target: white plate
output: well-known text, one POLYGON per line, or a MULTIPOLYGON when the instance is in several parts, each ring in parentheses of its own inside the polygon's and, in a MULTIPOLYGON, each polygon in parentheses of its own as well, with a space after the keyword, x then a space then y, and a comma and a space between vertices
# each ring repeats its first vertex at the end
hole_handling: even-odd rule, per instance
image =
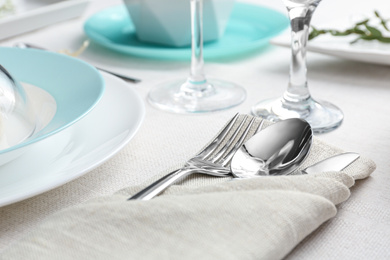
POLYGON ((83 175, 101 164, 114 155, 129 142, 138 130, 143 120, 145 111, 143 101, 135 91, 125 82, 108 74, 102 73, 106 82, 107 89, 98 105, 87 116, 68 128, 35 144, 24 154, 11 162, 0 167, 0 206, 4 206, 33 196, 55 188, 83 175))
MULTIPOLYGON (((308 42, 307 51, 329 55, 346 59, 369 63, 386 65, 390 65, 390 43, 387 44, 374 41, 359 41, 353 45, 349 43, 356 38, 355 36, 341 37, 336 37, 325 35, 323 35, 308 42)), ((271 44, 286 47, 290 47, 290 34, 287 32, 271 40, 271 44)))
POLYGON ((83 13, 87 6, 90 0, 49 0, 51 1, 43 0, 13 0, 15 12, 11 14, 7 14, 7 16, 0 18, 0 39, 3 39, 30 31, 49 25, 77 17, 83 13))

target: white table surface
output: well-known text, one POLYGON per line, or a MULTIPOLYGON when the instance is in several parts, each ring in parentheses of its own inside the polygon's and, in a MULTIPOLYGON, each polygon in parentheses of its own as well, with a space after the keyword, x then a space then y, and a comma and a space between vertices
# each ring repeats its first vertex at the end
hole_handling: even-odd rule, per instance
MULTIPOLYGON (((312 95, 337 104, 345 114, 345 120, 341 127, 335 131, 319 136, 324 140, 345 150, 357 152, 374 160, 378 168, 369 179, 358 181, 352 189, 352 194, 349 200, 339 206, 337 216, 323 225, 294 249, 286 259, 390 259, 390 103, 390 67, 354 62, 318 54, 308 53, 308 71, 309 85, 312 95)), ((158 111, 146 103, 146 117, 138 134, 123 150, 103 165, 80 178, 53 190, 18 203, 0 208, 0 251, 19 239, 47 216, 64 208, 100 196, 109 195, 122 188, 141 183, 158 173, 158 169, 151 166, 159 165, 163 170, 185 160, 184 154, 194 154, 198 148, 184 147, 178 152, 168 148, 166 153, 162 154, 155 150, 153 144, 163 147, 174 147, 184 144, 189 137, 207 134, 211 138, 229 117, 237 112, 248 113, 252 105, 263 99, 278 96, 285 90, 288 78, 290 50, 280 47, 271 46, 237 59, 225 59, 206 61, 205 70, 207 74, 217 78, 223 78, 240 84, 246 88, 248 96, 244 103, 236 108, 216 113, 200 115, 177 115, 158 111), (151 156, 157 156, 157 163, 149 164, 151 156), (202 126, 193 126, 202 123, 207 126, 207 130, 202 126), (172 157, 179 161, 172 162, 172 157)), ((142 83, 135 85, 129 83, 129 87, 136 89, 144 99, 151 87, 163 80, 182 75, 186 78, 189 68, 189 63, 184 61, 154 61, 116 54, 92 44, 81 57, 91 63, 142 79, 142 83)), ((66 48, 77 49, 86 38, 82 29, 83 22, 94 13, 107 7, 122 3, 118 0, 112 1, 94 0, 82 17, 54 25, 0 42, 0 46, 9 46, 16 42, 25 42, 34 43, 55 50, 66 48)), ((313 24, 326 23, 332 20, 342 19, 348 15, 370 13, 374 10, 380 10, 385 17, 390 17, 390 3, 386 0, 357 1, 353 0, 326 0, 321 3, 313 18, 313 24)), ((282 1, 251 0, 250 2, 267 6, 285 12, 282 1)))

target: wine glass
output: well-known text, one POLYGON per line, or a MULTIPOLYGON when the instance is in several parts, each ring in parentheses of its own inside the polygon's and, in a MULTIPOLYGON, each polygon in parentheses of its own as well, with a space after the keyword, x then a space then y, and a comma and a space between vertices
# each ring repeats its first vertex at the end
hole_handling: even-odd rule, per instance
POLYGON ((292 57, 290 65, 290 74, 288 86, 282 97, 275 99, 266 100, 258 103, 252 107, 252 113, 257 116, 267 119, 271 121, 276 121, 289 118, 301 118, 306 120, 312 127, 315 133, 322 133, 330 131, 336 128, 342 123, 343 117, 342 111, 334 105, 325 101, 317 101, 312 98, 309 92, 307 82, 306 51, 310 23, 313 13, 321 0, 282 0, 287 8, 291 25, 291 41, 292 57))
POLYGON ((244 89, 236 84, 220 80, 216 80, 206 79, 203 68, 204 67, 203 52, 203 0, 190 0, 191 10, 191 48, 192 50, 190 76, 186 79, 172 80, 172 81, 156 86, 149 92, 148 99, 150 103, 160 109, 177 113, 196 113, 209 112, 226 109, 237 105, 243 102, 246 97, 246 93, 244 89))
POLYGON ((21 142, 32 136, 36 128, 36 115, 31 103, 23 87, 4 67, 0 65, 0 150, 8 148, 21 142))

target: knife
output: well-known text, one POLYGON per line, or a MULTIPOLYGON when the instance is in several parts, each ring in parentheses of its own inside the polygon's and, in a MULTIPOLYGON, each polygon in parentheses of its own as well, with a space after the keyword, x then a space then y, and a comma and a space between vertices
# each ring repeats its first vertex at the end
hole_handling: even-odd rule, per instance
POLYGON ((323 160, 302 170, 300 174, 308 174, 324 172, 331 171, 341 171, 358 159, 360 156, 359 154, 350 152, 346 152, 348 153, 344 153, 333 156, 323 160))
MULTIPOLYGON (((115 76, 133 83, 138 83, 142 81, 139 79, 134 78, 130 77, 120 74, 109 71, 95 66, 95 68, 101 71, 111 74, 115 76)), ((44 50, 47 51, 47 50, 39 46, 38 46, 31 44, 19 42, 19 43, 14 44, 14 48, 15 47, 23 49, 29 48, 34 49, 44 50)))

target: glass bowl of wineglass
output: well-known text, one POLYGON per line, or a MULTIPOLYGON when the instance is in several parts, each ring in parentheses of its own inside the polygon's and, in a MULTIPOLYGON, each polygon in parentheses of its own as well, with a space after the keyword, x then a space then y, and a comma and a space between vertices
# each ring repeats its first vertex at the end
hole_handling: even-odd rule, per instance
POLYGON ((24 89, 20 83, 12 77, 12 76, 4 67, 0 65, 0 150, 8 148, 25 140, 33 134, 36 128, 36 122, 35 118, 36 114, 34 113, 33 109, 24 89))

